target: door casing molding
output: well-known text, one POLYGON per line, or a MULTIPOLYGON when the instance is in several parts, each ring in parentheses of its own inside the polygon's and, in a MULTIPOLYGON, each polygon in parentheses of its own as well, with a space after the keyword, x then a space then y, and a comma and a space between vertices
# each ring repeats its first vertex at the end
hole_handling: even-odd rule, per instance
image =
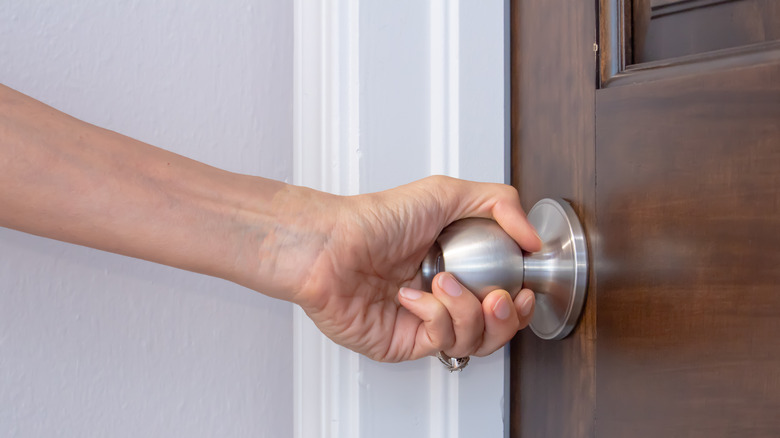
MULTIPOLYGON (((383 2, 362 2, 355 0, 294 1, 294 183, 337 194, 349 195, 380 190, 435 173, 488 182, 508 182, 508 1, 469 2, 444 0, 383 2)), ((296 437, 393 437, 400 436, 441 437, 502 437, 508 435, 508 358, 506 348, 486 358, 476 358, 463 373, 450 374, 433 358, 402 364, 379 364, 339 346, 324 337, 298 307, 294 313, 294 412, 296 437)))

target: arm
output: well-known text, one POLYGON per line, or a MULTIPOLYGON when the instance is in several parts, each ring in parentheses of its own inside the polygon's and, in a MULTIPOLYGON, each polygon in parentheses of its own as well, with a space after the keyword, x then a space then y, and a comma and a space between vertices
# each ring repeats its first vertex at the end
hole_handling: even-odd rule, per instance
MULTIPOLYGON (((223 278, 237 279, 240 272, 260 268, 246 265, 257 258, 236 251, 248 250, 246 239, 260 239, 271 234, 277 224, 291 222, 283 216, 286 203, 304 202, 311 192, 294 188, 279 182, 229 173, 75 119, 6 87, 0 87, 0 206, 0 225, 34 234, 152 261, 223 278)), ((270 274, 257 277, 268 279, 268 284, 254 284, 258 288, 276 296, 289 285, 272 283, 270 274)))
POLYGON ((0 225, 30 233, 139 258, 230 280, 271 296, 300 304, 325 334, 342 344, 378 360, 394 361, 419 358, 444 349, 453 356, 491 353, 527 324, 533 302, 531 292, 520 293, 513 304, 505 291, 495 291, 480 303, 471 293, 455 293, 449 274, 438 275, 433 294, 419 294, 419 265, 427 249, 444 226, 464 216, 494 217, 526 250, 537 250, 541 244, 523 215, 515 190, 504 185, 471 183, 443 177, 430 178, 385 192, 351 197, 341 197, 266 179, 227 172, 83 122, 6 87, 0 87, 0 225))

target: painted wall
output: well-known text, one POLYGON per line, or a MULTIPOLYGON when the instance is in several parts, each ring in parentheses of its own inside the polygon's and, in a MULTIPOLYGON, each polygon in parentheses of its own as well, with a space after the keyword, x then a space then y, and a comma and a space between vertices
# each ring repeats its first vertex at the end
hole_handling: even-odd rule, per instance
MULTIPOLYGON (((136 260, 0 229, 0 437, 110 436, 115 437, 244 437, 283 437, 292 435, 292 343, 291 306, 220 280, 136 260)), ((292 177, 292 3, 287 0, 196 0, 129 0, 124 2, 30 0, 0 3, 0 81, 79 118, 208 163, 234 171, 287 180, 292 177)))

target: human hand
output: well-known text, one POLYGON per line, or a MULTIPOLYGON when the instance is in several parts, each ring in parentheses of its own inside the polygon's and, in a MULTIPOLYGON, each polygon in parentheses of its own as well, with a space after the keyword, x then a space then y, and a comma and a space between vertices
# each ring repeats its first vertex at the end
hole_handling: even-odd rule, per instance
POLYGON ((436 176, 383 192, 344 198, 333 198, 330 205, 329 234, 292 300, 300 305, 323 333, 338 343, 378 361, 393 362, 416 359, 442 351, 453 357, 488 355, 502 346, 530 322, 534 303, 532 291, 522 290, 513 302, 507 291, 497 290, 490 293, 481 301, 448 273, 440 273, 433 279, 432 294, 422 292, 421 261, 443 228, 455 220, 467 217, 485 217, 494 219, 527 251, 539 251, 541 242, 523 213, 516 190, 507 185, 469 182, 446 177, 436 176))

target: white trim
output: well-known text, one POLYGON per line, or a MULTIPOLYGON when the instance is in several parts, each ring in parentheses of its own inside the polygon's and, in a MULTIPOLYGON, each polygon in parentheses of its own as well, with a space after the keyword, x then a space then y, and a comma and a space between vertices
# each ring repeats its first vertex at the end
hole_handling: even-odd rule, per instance
POLYGON ((458 177, 459 119, 459 26, 458 1, 430 0, 430 168, 431 174, 443 174, 458 177))
MULTIPOLYGON (((506 0, 471 2, 464 0, 412 0, 393 2, 361 2, 357 0, 295 0, 294 87, 294 183, 344 195, 376 190, 433 173, 493 182, 505 182, 505 141, 508 137, 505 46, 506 0), (395 163, 396 168, 388 170, 387 162, 395 163)), ((464 374, 450 374, 434 359, 382 366, 342 348, 323 337, 303 312, 296 308, 294 319, 295 436, 299 438, 321 437, 336 438, 415 436, 424 437, 501 437, 507 434, 505 385, 506 355, 503 351, 484 359, 475 358, 464 374)))
MULTIPOLYGON (((359 153, 358 66, 359 20, 357 0, 333 0, 318 2, 296 0, 294 6, 295 39, 294 46, 294 137, 293 141, 294 183, 333 193, 347 195, 359 193, 359 153)), ((356 376, 359 370, 358 355, 333 343, 322 334, 299 307, 294 312, 294 435, 299 438, 320 437, 328 438, 357 437, 360 425, 359 390, 356 376)))
MULTIPOLYGON (((457 1, 431 0, 429 17, 430 39, 430 162, 430 173, 458 177, 459 171, 459 61, 459 5, 457 1)), ((429 433, 431 437, 444 437, 457 438, 459 434, 459 375, 452 375, 444 370, 438 361, 430 361, 430 376, 429 433)))

